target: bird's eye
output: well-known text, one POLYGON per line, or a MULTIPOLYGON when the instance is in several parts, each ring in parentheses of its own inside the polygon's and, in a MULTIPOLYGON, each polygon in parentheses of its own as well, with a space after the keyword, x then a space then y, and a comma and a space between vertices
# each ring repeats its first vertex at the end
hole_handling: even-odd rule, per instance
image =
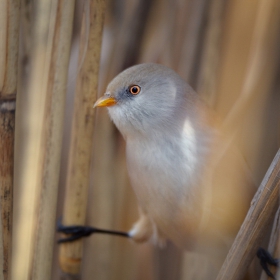
POLYGON ((141 89, 140 87, 136 85, 133 85, 129 87, 129 91, 132 95, 136 95, 140 93, 141 89))

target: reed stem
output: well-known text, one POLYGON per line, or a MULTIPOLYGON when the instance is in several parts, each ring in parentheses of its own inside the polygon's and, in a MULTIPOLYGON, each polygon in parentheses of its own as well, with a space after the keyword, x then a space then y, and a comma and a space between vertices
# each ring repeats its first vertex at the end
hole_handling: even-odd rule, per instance
POLYGON ((13 205, 13 189, 14 157, 15 122, 16 92, 17 94, 17 71, 19 40, 19 17, 20 1, 16 0, 3 0, 0 4, 0 24, 1 28, 0 35, 0 200, 1 226, 0 240, 1 244, 0 261, 0 279, 9 279, 11 273, 12 231, 13 205))
POLYGON ((280 175, 280 151, 279 149, 269 168, 259 188, 252 201, 251 207, 235 240, 226 258, 217 278, 217 280, 227 279, 232 280, 243 279, 247 269, 257 251, 261 240, 267 230, 268 226, 274 217, 279 205, 280 175))
MULTIPOLYGON (((93 145, 94 121, 94 111, 92 107, 97 97, 97 93, 100 53, 104 18, 105 4, 105 0, 90 0, 85 2, 81 35, 79 62, 80 69, 78 74, 76 92, 74 107, 74 115, 70 148, 70 153, 66 186, 66 193, 63 216, 63 223, 65 226, 70 225, 84 225, 85 221, 87 205, 87 197, 90 178, 91 153, 93 145)), ((75 274, 79 273, 81 264, 82 254, 82 241, 79 240, 68 244, 61 244, 60 251, 60 265, 62 270, 67 273, 75 274)))

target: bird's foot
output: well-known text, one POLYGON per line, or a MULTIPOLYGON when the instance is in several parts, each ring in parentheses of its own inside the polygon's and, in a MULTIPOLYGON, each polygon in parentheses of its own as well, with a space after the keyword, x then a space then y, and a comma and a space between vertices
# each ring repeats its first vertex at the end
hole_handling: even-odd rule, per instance
POLYGON ((274 275, 273 274, 270 270, 268 266, 269 265, 270 265, 274 266, 279 267, 280 261, 279 263, 279 259, 276 259, 272 257, 270 253, 266 250, 262 248, 259 248, 257 252, 257 256, 260 260, 260 263, 263 269, 269 277, 275 279, 274 275))
POLYGON ((157 246, 161 248, 164 248, 166 244, 166 238, 161 235, 156 227, 147 216, 143 215, 142 215, 138 221, 134 224, 132 228, 129 232, 129 237, 130 235, 131 239, 137 243, 151 242, 152 244, 157 246))
POLYGON ((129 235, 132 239, 134 241, 137 243, 141 243, 149 241, 153 235, 153 226, 150 220, 147 216, 143 215, 139 218, 139 219, 133 226, 131 230, 129 231, 129 235))
POLYGON ((87 237, 94 233, 99 233, 115 235, 126 237, 129 237, 129 233, 125 232, 110 230, 106 230, 93 227, 85 226, 63 226, 59 220, 57 227, 57 232, 63 233, 67 235, 71 235, 68 237, 62 238, 58 240, 58 243, 72 242, 76 240, 80 239, 84 237, 87 237))

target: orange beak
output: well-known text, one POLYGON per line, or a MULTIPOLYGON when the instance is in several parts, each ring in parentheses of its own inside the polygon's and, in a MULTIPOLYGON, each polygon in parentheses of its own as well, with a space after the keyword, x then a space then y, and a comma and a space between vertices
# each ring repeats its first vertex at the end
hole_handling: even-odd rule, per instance
POLYGON ((95 103, 93 107, 93 108, 98 107, 107 107, 115 105, 117 103, 116 99, 112 97, 103 96, 99 98, 95 103))

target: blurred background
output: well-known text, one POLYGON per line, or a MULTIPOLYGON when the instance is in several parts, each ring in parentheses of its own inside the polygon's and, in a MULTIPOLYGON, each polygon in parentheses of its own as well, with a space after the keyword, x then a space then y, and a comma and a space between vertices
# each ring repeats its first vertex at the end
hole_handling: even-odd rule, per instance
MULTIPOLYGON (((154 62, 163 64, 172 68, 190 84, 207 104, 217 112, 226 128, 231 130, 234 142, 246 160, 257 186, 259 185, 279 147, 280 140, 280 1, 274 0, 106 0, 98 83, 98 96, 103 94, 109 81, 121 71, 132 65, 144 62, 154 62)), ((25 274, 26 268, 20 265, 24 259, 31 257, 19 250, 19 244, 28 243, 33 229, 37 226, 29 223, 36 218, 36 205, 32 203, 36 198, 37 193, 35 189, 28 189, 28 178, 24 174, 26 165, 25 154, 40 151, 38 144, 29 147, 32 135, 29 128, 31 121, 34 128, 33 133, 37 135, 42 133, 44 117, 38 114, 44 111, 45 100, 41 90, 48 78, 43 77, 36 78, 47 63, 40 67, 40 60, 47 59, 48 51, 47 47, 54 16, 52 10, 57 1, 40 1, 27 0, 21 1, 20 20, 20 41, 18 89, 16 119, 16 153, 14 185, 14 193, 13 280, 30 279, 25 274), (38 109, 37 115, 26 118, 30 102, 38 109), (39 44, 40 36, 44 36, 45 44, 39 44), (29 210, 21 205, 29 205, 33 210, 29 210), (33 47, 40 45, 39 51, 33 47), (33 86, 32 81, 38 84, 33 86)), ((49 259, 52 269, 51 279, 143 279, 147 280, 170 279, 207 279, 199 274, 202 266, 201 257, 192 252, 184 255, 171 246, 163 250, 156 249, 149 244, 137 245, 124 238, 101 235, 95 235, 84 240, 80 274, 72 278, 62 273, 59 267, 58 246, 52 239, 51 248, 53 254, 49 259)), ((127 177, 125 158, 125 143, 109 118, 106 110, 97 110, 93 124, 94 128, 93 150, 88 151, 91 156, 91 175, 87 198, 86 224, 102 228, 127 231, 137 219, 138 215, 137 203, 127 177)), ((71 131, 77 75, 81 66, 79 57, 81 38, 80 34, 83 20, 88 28, 90 14, 87 0, 76 0, 73 7, 74 17, 71 43, 69 47, 70 55, 62 139, 57 208, 50 206, 58 218, 63 216, 63 207, 67 180, 71 131)), ((35 153, 33 162, 29 157, 31 169, 28 174, 35 180, 36 166, 35 153)), ((38 277, 32 279, 48 279, 38 277)))

